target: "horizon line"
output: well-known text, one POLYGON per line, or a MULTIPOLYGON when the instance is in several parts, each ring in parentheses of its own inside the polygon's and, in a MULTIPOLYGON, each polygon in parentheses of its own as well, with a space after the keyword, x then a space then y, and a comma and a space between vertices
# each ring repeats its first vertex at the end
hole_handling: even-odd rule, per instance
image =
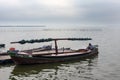
POLYGON ((44 25, 0 25, 0 27, 47 27, 44 25))

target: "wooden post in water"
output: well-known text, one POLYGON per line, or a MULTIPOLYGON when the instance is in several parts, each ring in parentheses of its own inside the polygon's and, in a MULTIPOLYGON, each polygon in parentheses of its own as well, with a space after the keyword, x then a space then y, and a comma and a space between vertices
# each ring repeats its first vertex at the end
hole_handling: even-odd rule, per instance
POLYGON ((58 54, 58 50, 57 41, 55 38, 55 46, 56 56, 58 54))

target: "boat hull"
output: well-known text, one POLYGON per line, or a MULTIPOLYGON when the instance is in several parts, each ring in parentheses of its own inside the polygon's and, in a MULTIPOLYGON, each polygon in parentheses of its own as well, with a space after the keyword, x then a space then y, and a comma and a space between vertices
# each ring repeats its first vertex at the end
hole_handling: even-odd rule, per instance
POLYGON ((25 57, 16 55, 15 57, 15 55, 13 56, 11 55, 12 60, 17 64, 32 64, 45 63, 61 62, 66 61, 70 61, 75 60, 82 59, 97 55, 98 54, 98 50, 96 47, 95 49, 90 51, 91 52, 87 52, 83 54, 67 55, 68 56, 46 56, 42 55, 37 57, 25 57))

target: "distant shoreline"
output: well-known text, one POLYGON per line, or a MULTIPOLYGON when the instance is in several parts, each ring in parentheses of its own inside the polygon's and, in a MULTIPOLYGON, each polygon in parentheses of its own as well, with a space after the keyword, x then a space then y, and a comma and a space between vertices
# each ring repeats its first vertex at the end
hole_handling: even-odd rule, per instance
POLYGON ((0 27, 45 27, 47 26, 41 25, 0 25, 0 27))

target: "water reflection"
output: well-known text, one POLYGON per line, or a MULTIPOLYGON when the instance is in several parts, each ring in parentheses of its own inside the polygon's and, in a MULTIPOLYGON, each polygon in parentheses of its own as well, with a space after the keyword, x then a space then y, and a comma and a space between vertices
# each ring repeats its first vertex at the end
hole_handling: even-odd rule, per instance
POLYGON ((92 78, 94 70, 94 69, 97 65, 97 61, 98 57, 97 56, 93 58, 80 61, 65 62, 59 63, 44 64, 34 65, 16 65, 14 68, 14 69, 11 74, 10 79, 15 80, 29 80, 27 79, 32 80, 39 80, 37 79, 42 80, 72 80, 87 79, 92 79, 93 77, 92 78))

